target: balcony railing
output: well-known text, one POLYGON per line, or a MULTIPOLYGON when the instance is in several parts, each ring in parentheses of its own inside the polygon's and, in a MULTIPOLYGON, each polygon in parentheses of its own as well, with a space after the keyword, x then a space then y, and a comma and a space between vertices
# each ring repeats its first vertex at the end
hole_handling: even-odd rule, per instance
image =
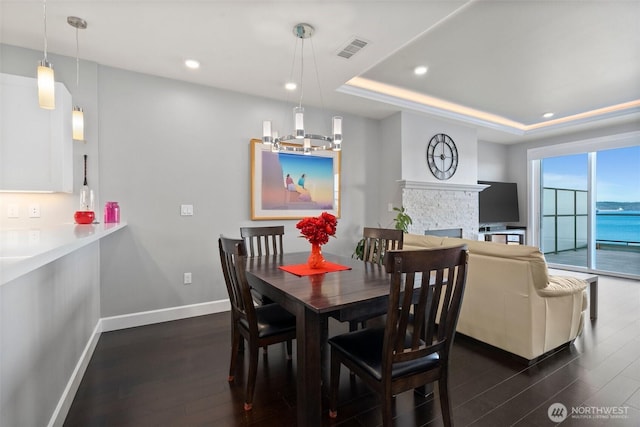
MULTIPOLYGON (((547 254, 587 248, 588 242, 587 236, 588 220, 587 191, 546 187, 543 190, 543 211, 541 232, 543 253, 547 254)), ((624 224, 640 224, 640 212, 608 211, 596 211, 596 249, 607 249, 640 251, 640 230, 637 226, 624 224)))

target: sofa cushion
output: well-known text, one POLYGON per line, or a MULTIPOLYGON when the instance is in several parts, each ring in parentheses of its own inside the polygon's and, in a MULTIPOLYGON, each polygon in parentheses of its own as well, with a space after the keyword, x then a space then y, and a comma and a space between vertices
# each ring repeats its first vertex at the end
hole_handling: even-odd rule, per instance
POLYGON ((414 250, 435 247, 442 246, 443 237, 424 235, 412 234, 408 233, 403 236, 403 250, 414 250))

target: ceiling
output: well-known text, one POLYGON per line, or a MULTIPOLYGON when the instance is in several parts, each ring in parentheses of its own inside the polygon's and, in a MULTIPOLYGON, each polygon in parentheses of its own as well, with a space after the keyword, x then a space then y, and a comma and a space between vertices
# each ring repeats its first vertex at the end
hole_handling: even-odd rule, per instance
MULTIPOLYGON (((274 1, 244 0, 47 0, 47 37, 49 53, 76 57, 75 29, 66 23, 67 16, 77 16, 87 20, 88 28, 79 32, 79 57, 105 65, 296 103, 301 95, 284 90, 284 84, 292 75, 299 80, 300 45, 294 62, 294 50, 298 41, 291 31, 295 24, 306 21, 316 29, 313 37, 304 43, 304 104, 379 119, 405 108, 476 126, 480 140, 502 143, 512 143, 590 127, 640 120, 640 0, 550 1, 362 0, 337 1, 323 0, 274 1), (337 55, 353 39, 364 40, 369 44, 348 60, 337 55), (184 59, 197 59, 202 65, 197 71, 185 68, 184 59), (416 65, 427 65, 427 75, 415 76, 412 71, 416 65), (556 114, 550 120, 541 117, 546 111, 556 114)), ((39 0, 0 0, 0 42, 43 51, 43 2, 39 0)))

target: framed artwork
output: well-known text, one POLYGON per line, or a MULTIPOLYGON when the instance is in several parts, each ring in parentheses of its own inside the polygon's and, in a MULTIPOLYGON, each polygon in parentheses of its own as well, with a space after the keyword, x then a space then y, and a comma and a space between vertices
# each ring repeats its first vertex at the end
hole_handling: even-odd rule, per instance
POLYGON ((340 217, 340 152, 328 151, 316 151, 309 155, 291 151, 272 152, 270 146, 262 144, 261 140, 252 138, 250 147, 251 155, 251 220, 296 219, 312 216, 316 216, 325 211, 340 217))

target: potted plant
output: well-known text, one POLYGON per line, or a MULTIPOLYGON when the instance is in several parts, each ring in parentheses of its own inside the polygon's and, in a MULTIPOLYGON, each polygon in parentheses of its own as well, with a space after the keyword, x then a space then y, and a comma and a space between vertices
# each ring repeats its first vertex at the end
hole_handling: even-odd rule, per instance
POLYGON ((408 233, 408 227, 412 224, 412 220, 410 216, 406 212, 404 207, 397 208, 399 207, 394 207, 392 210, 398 212, 396 216, 393 221, 394 221, 394 228, 398 230, 402 230, 404 233, 408 233))
MULTIPOLYGON (((396 216, 393 220, 395 229, 404 231, 402 233, 408 233, 408 228, 412 223, 412 219, 406 212, 405 207, 393 207, 393 211, 397 212, 396 216)), ((363 260, 364 256, 364 249, 365 239, 363 238, 358 241, 358 242, 351 257, 361 260, 363 260)))

